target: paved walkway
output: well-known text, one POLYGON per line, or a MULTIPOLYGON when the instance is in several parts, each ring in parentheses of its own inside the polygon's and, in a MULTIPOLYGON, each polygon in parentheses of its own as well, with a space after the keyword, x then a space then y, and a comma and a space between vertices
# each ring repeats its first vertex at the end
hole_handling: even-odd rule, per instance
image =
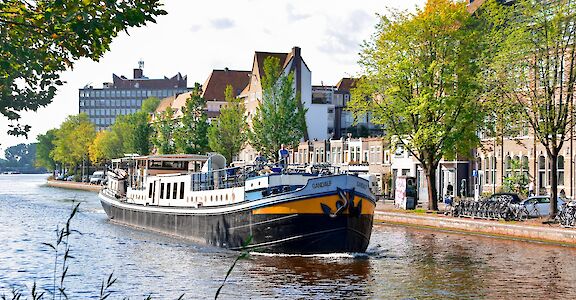
POLYGON ((543 219, 532 219, 523 222, 495 220, 488 220, 468 218, 461 218, 446 216, 441 213, 428 213, 424 210, 420 209, 414 211, 397 209, 391 202, 387 201, 383 202, 379 201, 376 208, 375 217, 376 222, 438 229, 461 232, 481 234, 503 237, 514 238, 542 242, 556 243, 566 245, 576 246, 576 229, 568 228, 563 228, 556 224, 542 224, 543 219))
POLYGON ((47 186, 62 188, 80 190, 99 192, 103 187, 104 186, 90 184, 86 183, 76 182, 71 181, 49 180, 46 183, 47 186))

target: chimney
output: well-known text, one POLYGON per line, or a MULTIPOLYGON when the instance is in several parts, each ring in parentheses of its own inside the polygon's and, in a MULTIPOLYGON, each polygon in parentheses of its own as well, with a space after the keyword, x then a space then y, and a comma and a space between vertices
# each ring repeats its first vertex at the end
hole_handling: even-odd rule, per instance
POLYGON ((134 75, 133 78, 135 79, 139 79, 143 77, 143 70, 139 68, 135 69, 134 68, 133 75, 134 75))
POLYGON ((296 46, 292 48, 292 51, 294 55, 294 57, 296 57, 300 58, 301 54, 301 48, 296 46))

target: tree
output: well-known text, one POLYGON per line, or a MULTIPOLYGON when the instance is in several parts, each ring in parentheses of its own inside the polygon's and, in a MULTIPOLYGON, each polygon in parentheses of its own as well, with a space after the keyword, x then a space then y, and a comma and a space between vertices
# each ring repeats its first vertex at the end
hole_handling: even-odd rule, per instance
POLYGON ((104 162, 115 158, 122 157, 124 152, 122 147, 122 143, 117 135, 115 131, 99 131, 93 141, 89 147, 89 153, 90 161, 95 164, 101 164, 104 162))
POLYGON ((95 135, 95 126, 91 123, 87 114, 81 113, 82 114, 70 116, 64 121, 56 132, 56 138, 54 142, 54 148, 51 153, 54 160, 70 166, 76 166, 86 159, 88 159, 88 150, 94 139, 95 135))
POLYGON ((522 166, 520 159, 513 159, 509 161, 510 165, 510 169, 513 171, 504 179, 504 192, 511 192, 526 196, 528 195, 528 188, 529 180, 528 176, 524 170, 526 170, 528 166, 522 166))
POLYGON ((182 115, 177 126, 176 126, 174 134, 174 142, 177 153, 198 154, 203 153, 209 150, 208 143, 208 126, 209 126, 205 109, 206 107, 206 103, 205 99, 201 97, 202 92, 202 88, 200 84, 196 83, 185 105, 182 109, 182 115))
POLYGON ((488 49, 487 82, 493 86, 491 94, 522 107, 519 115, 529 123, 535 137, 546 150, 551 168, 551 202, 551 219, 557 214, 558 180, 558 157, 565 141, 573 138, 572 134, 575 123, 574 116, 574 91, 576 79, 576 50, 574 46, 576 39, 576 3, 569 1, 537 1, 519 0, 508 6, 501 5, 495 1, 489 1, 482 7, 481 16, 485 27, 484 31, 488 33, 486 37, 493 47, 488 49))
POLYGON ((156 115, 156 119, 153 124, 154 134, 152 141, 157 150, 158 154, 171 154, 175 153, 175 149, 174 145, 173 136, 175 128, 173 117, 174 113, 171 107, 167 107, 166 110, 156 115))
POLYGON ((7 148, 4 152, 6 160, 3 165, 6 167, 10 167, 24 169, 28 169, 33 168, 33 164, 36 153, 36 143, 28 144, 20 143, 20 144, 13 146, 7 148))
POLYGON ((372 40, 363 46, 360 62, 364 73, 353 92, 350 108, 357 115, 370 112, 376 124, 382 125, 389 137, 393 138, 417 159, 425 173, 428 192, 428 210, 437 210, 436 170, 442 157, 452 158, 456 155, 467 155, 479 142, 476 132, 483 119, 481 104, 478 100, 479 88, 476 77, 478 70, 477 59, 479 34, 475 27, 475 20, 467 13, 464 2, 453 2, 449 0, 429 0, 423 8, 418 8, 415 13, 401 12, 393 12, 390 17, 381 16, 372 40))
MULTIPOLYGON (((84 57, 97 61, 108 50, 113 37, 131 27, 144 25, 148 22, 155 22, 154 17, 166 14, 158 0, 127 1, 43 0, 34 1, 15 0, 0 2, 0 113, 11 121, 19 121, 21 111, 28 110, 36 111, 40 107, 48 105, 54 97, 58 86, 64 84, 60 79, 60 72, 73 67, 74 61, 84 57)), ((15 135, 27 135, 30 125, 11 124, 8 133, 15 135)))
POLYGON ((248 132, 248 137, 251 145, 256 149, 261 151, 269 157, 276 157, 282 143, 294 147, 303 139, 306 128, 305 116, 306 110, 300 106, 294 90, 294 77, 293 72, 286 75, 282 71, 279 59, 274 57, 267 57, 264 61, 264 75, 262 79, 262 84, 263 94, 262 101, 258 106, 255 114, 252 120, 252 130, 248 132))
POLYGON ((52 157, 51 153, 55 146, 54 143, 56 136, 57 129, 50 129, 45 134, 41 134, 37 136, 38 142, 36 148, 36 152, 35 167, 43 167, 51 171, 56 169, 56 163, 52 157))
POLYGON ((150 97, 143 100, 142 105, 140 111, 141 111, 147 114, 154 113, 154 112, 158 106, 161 100, 155 97, 150 97))
POLYGON ((233 93, 233 86, 227 85, 225 93, 225 98, 227 102, 226 106, 221 108, 219 118, 212 123, 208 131, 208 139, 210 148, 226 157, 227 161, 231 162, 234 156, 238 154, 247 140, 246 130, 248 130, 248 126, 246 120, 245 108, 241 100, 235 97, 233 93))

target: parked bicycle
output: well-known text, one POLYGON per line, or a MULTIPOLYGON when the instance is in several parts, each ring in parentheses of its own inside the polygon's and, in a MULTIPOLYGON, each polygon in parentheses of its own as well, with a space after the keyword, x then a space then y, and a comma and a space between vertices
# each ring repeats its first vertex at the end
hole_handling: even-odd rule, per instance
POLYGON ((563 203, 559 212, 556 217, 557 220, 563 228, 564 227, 571 228, 576 226, 576 201, 569 201, 571 202, 567 202, 563 203))
POLYGON ((467 217, 485 219, 491 219, 495 220, 500 219, 522 221, 526 220, 529 215, 528 209, 523 205, 519 204, 519 198, 513 196, 513 194, 496 194, 488 198, 484 198, 477 201, 470 199, 463 199, 454 203, 450 209, 449 214, 455 217, 467 217))

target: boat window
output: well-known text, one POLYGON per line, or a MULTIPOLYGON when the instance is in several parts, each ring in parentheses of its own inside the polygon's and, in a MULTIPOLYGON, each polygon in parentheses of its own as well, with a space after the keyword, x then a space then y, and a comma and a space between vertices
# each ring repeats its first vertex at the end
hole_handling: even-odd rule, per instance
POLYGON ((180 199, 184 199, 184 182, 181 182, 180 185, 180 199))
MULTIPOLYGON (((173 188, 173 193, 172 197, 173 199, 177 199, 177 191, 178 183, 174 183, 173 188)), ((181 198, 183 198, 182 196, 181 198)))
POLYGON ((163 199, 164 193, 164 183, 161 183, 160 186, 160 199, 163 199))
POLYGON ((167 183, 166 195, 166 199, 170 199, 171 183, 167 183))
POLYGON ((149 196, 147 197, 152 198, 153 192, 153 183, 150 183, 149 186, 149 196))

